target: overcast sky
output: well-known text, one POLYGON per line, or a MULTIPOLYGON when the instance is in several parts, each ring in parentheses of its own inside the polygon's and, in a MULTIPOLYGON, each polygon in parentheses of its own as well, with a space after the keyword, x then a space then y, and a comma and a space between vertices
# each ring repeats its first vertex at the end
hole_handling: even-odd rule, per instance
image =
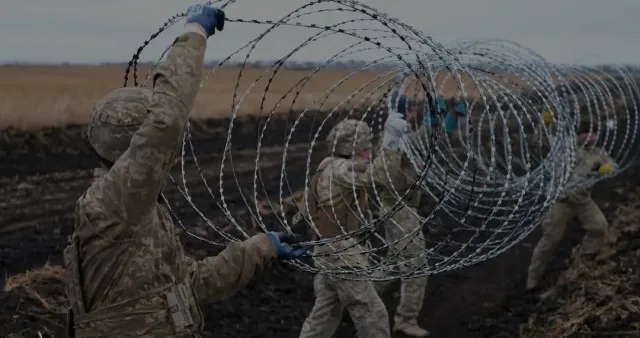
MULTIPOLYGON (((383 11, 445 44, 457 39, 500 38, 514 40, 531 48, 553 62, 610 63, 640 63, 640 0, 376 0, 363 0, 362 2, 383 11)), ((37 62, 82 62, 127 61, 138 46, 170 16, 184 11, 194 0, 3 0, 0 12, 0 62, 16 61, 37 62)), ((309 1, 291 0, 239 0, 225 9, 229 18, 276 20, 309 1)), ((208 59, 222 59, 264 31, 268 26, 250 24, 228 23, 224 31, 211 38, 207 54, 208 59)), ((251 59, 274 59, 279 58, 316 32, 306 28, 279 28, 269 35, 269 39, 258 45, 251 59)), ((320 40, 297 54, 297 59, 324 60, 352 42, 347 36, 320 40)), ((178 31, 174 29, 164 35, 143 55, 143 59, 156 59, 178 31)), ((299 21, 307 23, 328 23, 344 17, 334 13, 330 18, 325 13, 309 16, 299 21)), ((354 58, 371 58, 384 56, 384 52, 354 54, 354 58)), ((382 28, 378 25, 368 24, 364 27, 382 28)), ((351 14, 354 19, 364 16, 351 14)))

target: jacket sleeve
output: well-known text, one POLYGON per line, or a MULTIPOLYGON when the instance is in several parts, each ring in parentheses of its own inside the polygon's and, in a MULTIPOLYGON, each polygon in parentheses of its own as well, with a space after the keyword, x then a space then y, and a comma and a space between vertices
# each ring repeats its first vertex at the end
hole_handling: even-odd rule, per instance
POLYGON ((271 265, 277 255, 277 249, 266 234, 258 234, 243 242, 230 244, 217 256, 207 258, 196 263, 191 278, 194 289, 199 300, 210 303, 217 302, 227 299, 251 281, 254 276, 264 268, 271 265))
POLYGON ((167 175, 173 164, 192 107, 200 85, 203 68, 203 62, 206 45, 205 37, 196 33, 185 33, 176 39, 166 59, 157 69, 153 77, 153 91, 151 103, 148 108, 149 115, 139 129, 132 137, 129 147, 114 164, 105 176, 103 186, 104 203, 112 213, 126 221, 134 223, 145 217, 155 204, 162 189, 167 175))
POLYGON ((341 160, 330 164, 331 168, 331 183, 346 189, 367 189, 372 186, 371 169, 371 165, 367 163, 362 163, 346 160, 341 160))
POLYGON ((366 189, 371 188, 374 182, 387 185, 389 180, 398 184, 404 179, 402 168, 402 160, 403 152, 385 149, 373 160, 372 164, 364 163, 355 163, 351 161, 337 161, 331 164, 332 176, 332 183, 345 188, 349 189, 355 186, 355 189, 366 189))

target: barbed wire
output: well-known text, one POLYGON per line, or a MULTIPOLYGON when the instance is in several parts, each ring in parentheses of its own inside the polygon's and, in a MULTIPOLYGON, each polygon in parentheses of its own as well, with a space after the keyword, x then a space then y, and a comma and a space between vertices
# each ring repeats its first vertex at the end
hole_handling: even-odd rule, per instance
MULTIPOLYGON (((324 273, 341 278, 377 280, 418 277, 472 265, 502 253, 530 233, 558 198, 611 176, 591 175, 578 181, 570 179, 585 145, 576 143, 578 128, 587 123, 598 138, 596 144, 616 160, 619 172, 634 163, 637 153, 637 99, 640 95, 634 78, 622 68, 610 73, 587 67, 554 65, 524 46, 505 40, 458 41, 446 47, 413 28, 369 6, 350 0, 312 1, 275 20, 228 18, 231 28, 236 25, 266 26, 265 30, 220 61, 203 79, 202 88, 227 62, 244 54, 231 100, 229 125, 218 173, 201 168, 189 124, 182 144, 181 179, 170 178, 191 208, 217 234, 215 240, 198 235, 185 226, 164 196, 172 214, 189 235, 217 246, 246 239, 257 231, 302 232, 309 235, 305 244, 315 247, 306 258, 290 263, 305 271, 324 273), (366 122, 375 138, 367 148, 377 153, 367 164, 385 172, 368 171, 368 206, 353 205, 351 211, 361 222, 359 229, 324 239, 316 221, 307 215, 309 197, 311 179, 320 160, 336 155, 337 143, 322 140, 329 130, 348 118, 366 122), (249 110, 250 93, 259 95, 257 133, 251 192, 238 177, 233 159, 234 122, 241 111, 249 110), (397 176, 399 166, 378 146, 388 112, 406 112, 414 130, 404 141, 405 153, 401 168, 405 185, 380 185, 380 177, 397 176), (286 27, 310 34, 246 85, 248 61, 269 37, 286 27), (316 54, 326 53, 325 61, 281 93, 271 91, 288 61, 306 48, 312 48, 316 54), (315 80, 332 64, 348 58, 372 60, 321 89, 315 80), (281 121, 273 118, 284 111, 289 113, 282 147, 264 146, 268 129, 281 121), (197 176, 217 211, 199 206, 188 191, 188 180, 197 176), (467 108, 454 131, 445 130, 446 117, 458 102, 467 108), (241 200, 230 203, 226 188, 233 179, 241 200), (209 218, 219 211, 231 225, 224 228, 209 218), (264 167, 280 167, 278 179, 264 177, 264 167), (333 38, 353 41, 336 48, 333 38), (304 176, 292 175, 304 163, 304 176), (421 204, 411 205, 410 201, 422 194, 421 204), (217 194, 209 181, 218 179, 217 194), (451 89, 457 93, 451 98, 443 99, 451 89), (188 157, 195 171, 188 173, 188 157), (304 100, 305 107, 294 108, 304 100)), ((169 49, 168 46, 140 84, 137 80, 137 65, 141 52, 157 37, 184 18, 185 12, 170 17, 134 54, 125 72, 125 87, 132 73, 134 86, 145 86, 152 72, 169 49)), ((362 183, 354 180, 348 189, 338 184, 332 173, 328 193, 330 200, 328 209, 332 214, 345 196, 359 197, 362 183)), ((356 130, 351 140, 351 161, 360 163, 358 139, 367 131, 356 130)), ((214 1, 231 15, 235 1, 214 1)))

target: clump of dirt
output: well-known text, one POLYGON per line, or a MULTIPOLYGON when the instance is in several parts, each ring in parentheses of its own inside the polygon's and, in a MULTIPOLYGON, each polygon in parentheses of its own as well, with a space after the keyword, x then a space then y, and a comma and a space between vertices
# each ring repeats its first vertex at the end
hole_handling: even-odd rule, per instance
POLYGON ((19 337, 37 330, 39 336, 52 336, 61 330, 67 302, 64 296, 63 269, 60 265, 46 265, 12 276, 7 279, 3 288, 4 293, 0 295, 0 302, 6 307, 10 306, 15 309, 13 316, 0 318, 0 327, 9 328, 12 333, 12 337, 19 337))
POLYGON ((536 310, 522 327, 522 337, 531 338, 563 337, 640 336, 640 269, 637 262, 640 258, 640 188, 634 188, 622 196, 620 205, 613 213, 610 222, 610 231, 606 247, 600 255, 594 259, 579 255, 579 246, 574 248, 569 266, 560 275, 556 284, 541 294, 536 310))

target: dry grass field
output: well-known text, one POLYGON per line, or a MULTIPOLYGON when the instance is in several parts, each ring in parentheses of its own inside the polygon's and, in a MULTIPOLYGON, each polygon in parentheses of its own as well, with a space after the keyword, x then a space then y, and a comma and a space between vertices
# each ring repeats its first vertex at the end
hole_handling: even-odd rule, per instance
MULTIPOLYGON (((70 124, 84 124, 88 122, 93 103, 111 90, 123 85, 124 67, 116 66, 23 66, 0 66, 0 100, 1 127, 14 126, 20 129, 31 129, 47 126, 70 124)), ((225 68, 216 71, 205 84, 198 97, 192 116, 196 118, 207 118, 229 116, 234 89, 237 83, 239 69, 225 68)), ((307 83, 294 108, 305 107, 334 83, 349 73, 342 71, 326 71, 316 75, 307 83)), ((270 113, 279 99, 301 79, 308 75, 308 71, 284 71, 276 75, 266 97, 263 114, 270 113)), ((239 115, 258 114, 261 101, 271 72, 254 86, 238 112, 239 115)), ((354 88, 355 82, 364 83, 369 78, 374 78, 374 73, 364 73, 349 80, 333 94, 329 96, 327 104, 335 105, 354 88)), ((239 97, 265 72, 261 69, 246 69, 240 82, 238 92, 239 97)), ((291 106, 293 93, 282 102, 277 111, 287 111, 291 106)), ((148 69, 139 69, 139 80, 144 82, 144 76, 148 73, 148 69)))
MULTIPOLYGON (((323 70, 315 74, 303 86, 299 82, 312 74, 310 70, 282 70, 274 76, 272 70, 265 74, 265 69, 246 68, 238 83, 239 68, 219 68, 211 75, 198 95, 192 116, 197 119, 229 116, 235 88, 238 84, 236 103, 250 89, 237 113, 241 116, 288 112, 292 109, 296 112, 309 106, 313 110, 328 111, 341 104, 350 107, 378 97, 368 94, 374 91, 378 95, 383 92, 375 87, 388 78, 375 71, 366 71, 350 76, 351 70, 323 70), (325 97, 324 93, 346 77, 347 79, 325 97), (342 102, 363 86, 366 86, 349 102, 342 102), (274 78, 265 97, 265 91, 270 77, 274 78), (298 91, 298 95, 292 107, 292 102, 298 91)), ((19 129, 36 129, 47 126, 56 126, 70 124, 84 124, 88 122, 93 103, 111 90, 123 85, 125 68, 121 66, 27 65, 0 65, 0 129, 12 126, 19 129)), ((458 92, 454 81, 448 80, 445 84, 443 92, 448 97, 458 92)), ((149 68, 138 70, 138 80, 143 82, 149 68)), ((436 80, 439 86, 445 77, 441 73, 436 80)), ((467 88, 473 96, 474 88, 467 88)), ((130 75, 129 86, 133 83, 130 75)))

